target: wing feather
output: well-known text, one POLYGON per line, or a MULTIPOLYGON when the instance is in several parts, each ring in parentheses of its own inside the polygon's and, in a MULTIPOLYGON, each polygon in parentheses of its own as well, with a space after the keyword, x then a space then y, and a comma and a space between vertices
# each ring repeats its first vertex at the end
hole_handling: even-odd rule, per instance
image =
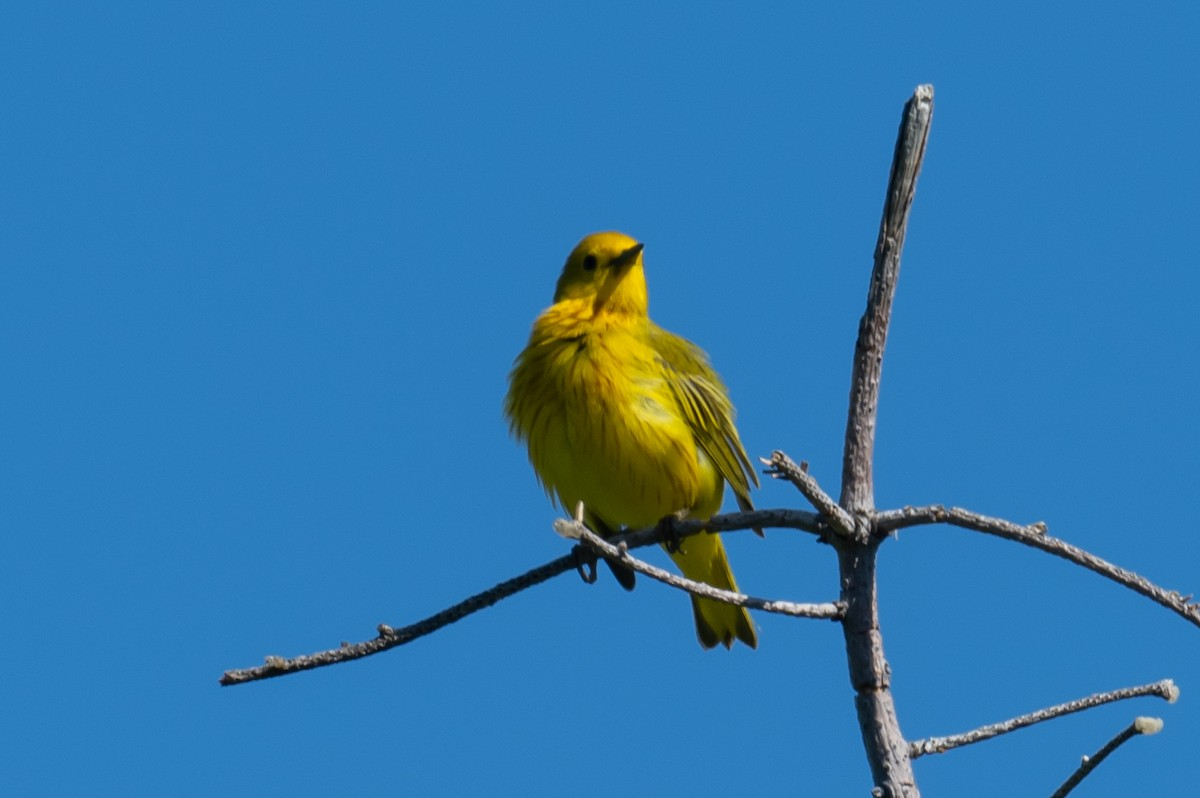
POLYGON ((734 422, 735 412, 726 389, 703 351, 693 343, 652 324, 650 339, 672 394, 693 434, 698 445, 712 461, 721 475, 731 485, 742 509, 750 508, 749 492, 751 484, 758 486, 758 478, 740 440, 734 422))

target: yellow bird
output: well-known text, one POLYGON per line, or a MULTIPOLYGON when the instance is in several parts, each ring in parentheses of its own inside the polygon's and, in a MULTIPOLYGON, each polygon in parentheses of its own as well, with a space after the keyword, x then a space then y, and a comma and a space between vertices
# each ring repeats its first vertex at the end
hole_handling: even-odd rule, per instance
MULTIPOLYGON (((655 325, 650 319, 641 244, 623 233, 603 232, 586 236, 569 255, 558 281, 553 302, 534 322, 529 342, 516 360, 504 408, 514 435, 527 444, 530 460, 544 489, 570 513, 582 500, 588 525, 604 536, 625 527, 652 527, 667 516, 707 519, 720 511, 726 481, 731 485, 741 507, 750 508, 750 483, 759 484, 733 423, 734 411, 724 386, 700 347, 655 325)), ((697 632, 702 647, 731 646, 735 638, 753 648, 757 645, 755 626, 745 608, 691 597, 697 632)), ((703 533, 685 538, 671 556, 687 578, 730 590, 738 590, 719 535, 703 533)), ((613 569, 624 586, 632 587, 632 573, 613 569)))

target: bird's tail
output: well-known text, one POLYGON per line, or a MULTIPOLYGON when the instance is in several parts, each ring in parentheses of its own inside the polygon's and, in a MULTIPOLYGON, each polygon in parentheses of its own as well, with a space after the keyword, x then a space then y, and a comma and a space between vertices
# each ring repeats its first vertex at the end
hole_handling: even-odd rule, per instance
MULTIPOLYGON (((698 639, 706 650, 721 644, 730 649, 735 638, 752 648, 757 647, 757 637, 754 625, 746 608, 691 596, 698 639)), ((678 551, 671 553, 672 558, 687 578, 730 591, 738 591, 721 539, 717 534, 699 533, 683 540, 678 551)))

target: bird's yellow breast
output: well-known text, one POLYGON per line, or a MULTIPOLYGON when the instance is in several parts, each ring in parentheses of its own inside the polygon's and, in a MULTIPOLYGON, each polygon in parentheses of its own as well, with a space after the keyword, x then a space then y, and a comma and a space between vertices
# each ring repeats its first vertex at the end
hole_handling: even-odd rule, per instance
POLYGON ((714 493, 719 507, 722 483, 708 459, 699 454, 692 431, 680 413, 648 334, 648 319, 594 314, 585 303, 560 302, 537 318, 529 344, 514 369, 508 409, 515 433, 527 441, 531 462, 547 491, 554 493, 568 512, 580 501, 609 525, 651 526, 667 515, 711 504, 714 493))

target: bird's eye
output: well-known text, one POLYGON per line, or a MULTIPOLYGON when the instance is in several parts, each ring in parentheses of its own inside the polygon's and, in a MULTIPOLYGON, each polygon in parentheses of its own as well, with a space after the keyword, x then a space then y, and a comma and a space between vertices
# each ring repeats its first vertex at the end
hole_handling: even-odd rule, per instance
POLYGON ((588 254, 583 261, 583 268, 587 271, 593 271, 597 266, 597 257, 593 254, 588 254))

